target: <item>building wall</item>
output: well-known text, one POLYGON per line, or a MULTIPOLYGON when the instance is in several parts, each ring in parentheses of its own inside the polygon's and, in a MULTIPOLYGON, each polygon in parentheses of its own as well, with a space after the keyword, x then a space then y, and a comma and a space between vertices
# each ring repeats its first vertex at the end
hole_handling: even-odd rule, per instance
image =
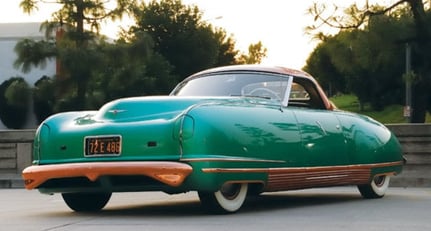
MULTIPOLYGON (((23 73, 20 69, 15 69, 13 64, 17 58, 17 56, 14 50, 16 44, 23 39, 27 38, 36 40, 40 40, 44 38, 44 34, 39 31, 40 23, 0 23, 0 84, 12 77, 23 77, 32 88, 35 82, 43 76, 45 75, 50 77, 55 75, 55 60, 48 60, 45 67, 33 67, 29 73, 23 73)), ((35 128, 36 126, 34 116, 30 115, 26 128, 35 128)), ((5 129, 4 124, 0 121, 0 129, 5 129)))
POLYGON ((407 163, 404 167, 401 175, 393 179, 393 184, 404 186, 421 187, 431 187, 431 124, 399 124, 397 125, 389 125, 388 127, 392 130, 399 140, 402 146, 407 163))

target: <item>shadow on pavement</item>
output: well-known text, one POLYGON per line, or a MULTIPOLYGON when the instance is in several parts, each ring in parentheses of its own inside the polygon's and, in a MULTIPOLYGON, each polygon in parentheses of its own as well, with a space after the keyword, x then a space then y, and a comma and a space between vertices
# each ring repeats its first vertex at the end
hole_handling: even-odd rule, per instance
MULTIPOLYGON (((326 192, 322 191, 318 192, 313 191, 309 192, 305 191, 293 191, 278 193, 270 193, 248 197, 240 211, 237 213, 242 214, 280 210, 287 210, 301 208, 306 208, 323 205, 348 203, 363 200, 359 193, 351 192, 333 192, 335 191, 326 192)), ((197 196, 194 198, 186 198, 182 200, 154 201, 146 204, 145 200, 139 201, 135 204, 126 203, 123 205, 116 204, 107 206, 104 210, 96 213, 76 213, 70 210, 70 212, 49 214, 53 216, 129 216, 162 217, 209 216, 213 215, 206 212, 202 207, 197 196)))

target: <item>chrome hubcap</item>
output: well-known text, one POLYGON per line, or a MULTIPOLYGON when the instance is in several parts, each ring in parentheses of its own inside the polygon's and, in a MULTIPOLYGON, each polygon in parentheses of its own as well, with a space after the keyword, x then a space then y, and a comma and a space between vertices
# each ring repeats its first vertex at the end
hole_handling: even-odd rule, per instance
POLYGON ((241 186, 240 184, 236 184, 226 183, 228 184, 224 184, 221 188, 220 191, 225 198, 230 200, 235 199, 238 195, 240 191, 241 186))
POLYGON ((383 176, 376 176, 374 179, 374 183, 377 185, 375 186, 379 186, 379 187, 383 185, 385 182, 386 177, 382 175, 383 176))

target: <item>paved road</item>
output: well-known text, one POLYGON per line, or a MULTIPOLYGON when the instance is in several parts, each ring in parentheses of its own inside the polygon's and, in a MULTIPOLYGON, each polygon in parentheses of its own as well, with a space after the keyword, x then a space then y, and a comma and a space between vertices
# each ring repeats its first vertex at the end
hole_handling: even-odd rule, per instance
POLYGON ((0 189, 0 230, 15 231, 40 231, 44 230, 65 231, 72 231, 149 230, 153 231, 164 230, 168 231, 219 230, 244 230, 249 231, 260 230, 324 230, 331 231, 342 230, 357 231, 408 230, 431 230, 431 188, 390 188, 384 199, 368 200, 362 199, 355 187, 338 187, 331 188, 265 194, 260 197, 250 199, 239 213, 228 215, 208 215, 201 210, 197 195, 193 193, 170 195, 155 192, 114 194, 106 208, 100 213, 81 214, 75 213, 68 209, 58 194, 50 196, 40 194, 36 191, 27 191, 23 189, 0 189))

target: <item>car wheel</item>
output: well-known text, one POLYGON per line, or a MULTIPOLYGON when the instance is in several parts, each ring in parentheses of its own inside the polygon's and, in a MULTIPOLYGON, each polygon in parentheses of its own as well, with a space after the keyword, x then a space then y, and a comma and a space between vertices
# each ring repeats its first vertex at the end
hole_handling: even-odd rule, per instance
POLYGON ((364 198, 371 199, 376 198, 380 198, 384 196, 389 186, 390 178, 390 176, 384 175, 380 175, 374 177, 370 184, 364 185, 359 185, 358 188, 361 194, 364 198))
POLYGON ((222 186, 220 190, 216 192, 198 192, 201 203, 206 210, 213 213, 233 213, 239 210, 243 204, 247 196, 248 187, 248 183, 227 183, 222 186))
POLYGON ((63 193, 62 195, 63 199, 68 206, 68 207, 77 212, 92 212, 101 210, 108 202, 112 194, 113 193, 63 193))

